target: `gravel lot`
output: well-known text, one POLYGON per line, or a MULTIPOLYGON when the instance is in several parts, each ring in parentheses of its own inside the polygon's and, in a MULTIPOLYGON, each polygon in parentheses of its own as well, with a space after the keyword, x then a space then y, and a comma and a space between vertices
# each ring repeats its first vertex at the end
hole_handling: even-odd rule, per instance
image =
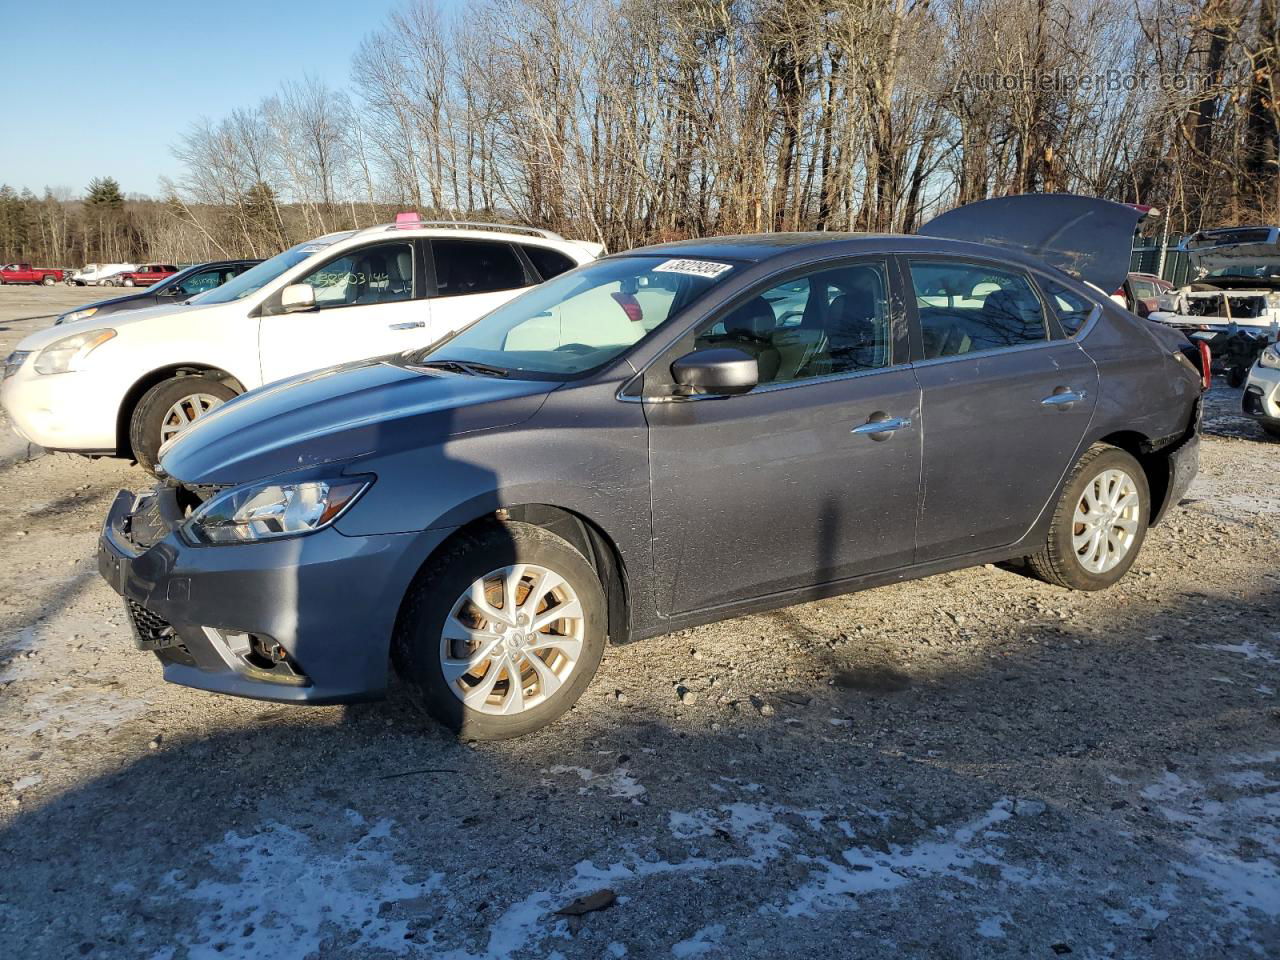
MULTIPOLYGON (((147 483, 138 467, 55 454, 30 462, 4 422, 0 428, 0 957, 569 957, 1280 957, 1280 446, 1238 415, 1239 391, 1214 389, 1200 476, 1180 510, 1152 533, 1134 570, 1110 593, 1072 594, 1000 568, 980 568, 710 626, 612 650, 581 706, 548 731, 518 742, 460 746, 395 691, 386 703, 350 708, 284 708, 164 686, 154 657, 133 651, 120 602, 95 573, 96 532, 115 490, 147 483), (617 895, 609 907, 574 917, 556 911, 604 888, 617 895)), ((97 297, 90 290, 0 287, 0 355, 49 320, 32 319, 97 297)))

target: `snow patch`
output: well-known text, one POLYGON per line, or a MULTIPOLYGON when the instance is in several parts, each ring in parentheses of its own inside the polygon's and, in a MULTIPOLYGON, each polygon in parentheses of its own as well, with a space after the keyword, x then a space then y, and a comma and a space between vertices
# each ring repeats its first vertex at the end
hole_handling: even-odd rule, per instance
POLYGON ((177 888, 162 897, 179 896, 208 907, 197 912, 196 932, 181 939, 190 960, 212 960, 302 957, 320 953, 325 943, 340 936, 345 947, 357 954, 381 950, 400 955, 409 951, 407 922, 380 918, 380 904, 420 896, 440 886, 441 875, 436 874, 420 885, 406 881, 410 868, 396 863, 391 853, 391 820, 381 820, 334 853, 301 831, 275 821, 266 821, 258 831, 244 835, 229 830, 222 842, 205 848, 212 867, 226 879, 204 880, 184 890, 171 873, 167 881, 177 888))
POLYGON ((713 951, 719 944, 725 933, 725 926, 721 924, 712 924, 698 930, 691 938, 678 942, 672 946, 672 955, 678 958, 686 958, 704 956, 713 951))
POLYGON ((1244 641, 1237 644, 1225 644, 1219 643, 1199 646, 1206 649, 1212 649, 1244 656, 1248 661, 1259 660, 1269 663, 1279 663, 1280 659, 1253 641, 1244 641))
POLYGON ((784 911, 786 915, 812 917, 821 911, 849 907, 851 897, 895 889, 919 880, 940 877, 954 878, 968 884, 975 883, 970 873, 979 863, 997 866, 1006 878, 1031 882, 1025 872, 1011 867, 1001 860, 996 849, 984 844, 1001 836, 990 829, 1012 816, 1012 801, 1003 797, 981 816, 950 831, 942 827, 935 828, 936 839, 925 839, 910 847, 888 844, 886 850, 856 845, 843 853, 844 864, 823 860, 824 871, 794 893, 784 911))
POLYGON ((607 790, 609 796, 629 799, 634 803, 639 803, 648 790, 624 767, 619 767, 609 772, 599 773, 583 767, 556 765, 542 772, 554 775, 575 774, 583 783, 578 792, 582 796, 599 789, 607 790))

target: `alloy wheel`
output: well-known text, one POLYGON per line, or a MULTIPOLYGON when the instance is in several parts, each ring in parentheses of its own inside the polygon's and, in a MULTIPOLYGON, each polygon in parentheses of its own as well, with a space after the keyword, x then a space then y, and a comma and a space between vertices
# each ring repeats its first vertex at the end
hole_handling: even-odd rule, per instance
POLYGON ((1134 544, 1139 529, 1140 501, 1137 485, 1131 476, 1123 470, 1113 468, 1102 471, 1087 484, 1074 512, 1072 534, 1073 549, 1082 567, 1091 574, 1107 573, 1123 560, 1134 544))
POLYGON ((162 444, 223 403, 223 399, 204 393, 198 393, 181 398, 170 407, 161 422, 161 440, 162 444))
POLYGON ((585 620, 581 602, 571 583, 551 569, 534 564, 519 563, 497 569, 474 581, 453 605, 440 634, 440 663, 448 688, 465 706, 482 713, 510 716, 525 712, 545 702, 569 679, 583 652, 585 620))

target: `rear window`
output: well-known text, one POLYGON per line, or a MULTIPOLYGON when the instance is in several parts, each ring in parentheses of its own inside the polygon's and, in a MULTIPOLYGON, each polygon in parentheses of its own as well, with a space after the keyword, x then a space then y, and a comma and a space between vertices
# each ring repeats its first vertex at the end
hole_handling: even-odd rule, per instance
POLYGON ((569 257, 559 251, 547 247, 528 245, 522 245, 522 249, 528 257, 543 280, 547 280, 574 268, 577 264, 569 257))

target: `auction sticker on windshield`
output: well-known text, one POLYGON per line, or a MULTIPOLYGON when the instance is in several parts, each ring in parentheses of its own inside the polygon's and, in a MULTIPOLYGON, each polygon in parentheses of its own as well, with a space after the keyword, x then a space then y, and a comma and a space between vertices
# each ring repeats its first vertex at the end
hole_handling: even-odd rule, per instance
POLYGON ((654 268, 652 272, 670 272, 710 278, 714 278, 731 269, 731 264, 689 259, 666 260, 654 268))

